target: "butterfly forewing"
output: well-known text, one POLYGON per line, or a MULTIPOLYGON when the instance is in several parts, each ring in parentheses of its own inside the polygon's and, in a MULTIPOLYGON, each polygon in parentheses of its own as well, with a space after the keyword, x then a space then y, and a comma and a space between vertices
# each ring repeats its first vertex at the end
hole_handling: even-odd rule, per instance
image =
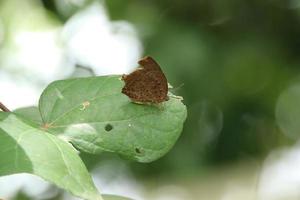
POLYGON ((160 103, 168 100, 167 94, 168 92, 168 87, 167 80, 161 69, 157 63, 150 57, 145 58, 138 62, 142 67, 137 69, 137 70, 128 75, 125 75, 122 77, 125 82, 125 85, 121 92, 125 94, 135 102, 141 102, 160 103))
POLYGON ((139 65, 143 67, 144 70, 148 70, 161 71, 163 73, 159 65, 152 57, 148 56, 144 57, 146 58, 141 59, 138 63, 139 65))

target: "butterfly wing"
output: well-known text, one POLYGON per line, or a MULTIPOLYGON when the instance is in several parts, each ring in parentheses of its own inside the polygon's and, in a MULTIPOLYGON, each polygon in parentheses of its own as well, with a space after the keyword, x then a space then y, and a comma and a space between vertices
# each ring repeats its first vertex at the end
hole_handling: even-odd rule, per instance
POLYGON ((148 90, 147 94, 148 92, 149 101, 155 103, 160 103, 168 100, 168 95, 167 97, 168 91, 168 85, 167 80, 164 74, 160 71, 159 71, 155 70, 157 71, 149 71, 147 74, 147 79, 152 83, 148 85, 147 84, 148 88, 145 88, 148 90))
POLYGON ((131 75, 135 76, 138 73, 131 74, 126 77, 128 81, 125 86, 122 90, 122 93, 126 94, 129 97, 134 101, 137 102, 144 102, 159 103, 168 100, 167 94, 168 90, 167 80, 163 74, 157 71, 149 71, 145 73, 141 72, 138 77, 138 79, 134 79, 131 75))
POLYGON ((137 83, 140 83, 141 81, 141 76, 143 76, 142 68, 137 70, 128 75, 124 75, 122 76, 122 80, 125 81, 125 85, 122 89, 122 93, 126 94, 129 97, 134 100, 138 99, 139 98, 138 91, 139 91, 141 86, 137 83))
POLYGON ((151 71, 153 70, 154 71, 159 71, 163 72, 162 71, 159 65, 152 57, 148 56, 145 57, 138 62, 139 65, 143 67, 143 69, 151 71))
POLYGON ((167 80, 160 67, 151 57, 146 57, 138 62, 141 66, 140 68, 128 75, 124 75, 122 78, 125 82, 125 86, 123 87, 122 92, 132 99, 135 102, 144 102, 159 103, 168 100, 167 94, 168 92, 168 87, 167 80))

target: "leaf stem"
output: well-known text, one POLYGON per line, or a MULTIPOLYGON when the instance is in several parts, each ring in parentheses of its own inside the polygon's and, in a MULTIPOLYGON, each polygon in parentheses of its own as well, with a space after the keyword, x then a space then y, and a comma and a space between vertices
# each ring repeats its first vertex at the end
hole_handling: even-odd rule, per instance
POLYGON ((0 102, 0 109, 5 112, 11 112, 4 104, 0 102))

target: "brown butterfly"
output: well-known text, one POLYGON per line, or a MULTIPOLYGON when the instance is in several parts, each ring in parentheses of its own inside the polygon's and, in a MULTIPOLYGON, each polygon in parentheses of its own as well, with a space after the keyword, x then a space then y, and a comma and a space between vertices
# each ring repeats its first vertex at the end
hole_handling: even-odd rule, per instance
POLYGON ((121 91, 130 98, 133 102, 142 103, 160 103, 168 100, 169 99, 167 95, 168 93, 168 83, 166 78, 160 67, 152 57, 148 56, 138 61, 140 67, 128 75, 123 75, 121 79, 125 81, 125 85, 121 91))

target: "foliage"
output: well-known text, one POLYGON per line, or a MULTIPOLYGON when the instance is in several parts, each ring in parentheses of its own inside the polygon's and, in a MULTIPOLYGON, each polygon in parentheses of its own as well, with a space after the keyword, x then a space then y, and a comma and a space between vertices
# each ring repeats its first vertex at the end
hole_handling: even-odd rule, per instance
POLYGON ((73 145, 79 149, 94 154, 104 151, 114 152, 129 159, 141 162, 150 162, 159 158, 168 152, 174 144, 179 136, 186 116, 186 109, 179 98, 170 94, 170 100, 159 105, 139 105, 131 102, 129 98, 121 93, 123 83, 118 76, 80 78, 53 82, 47 87, 40 98, 39 109, 33 107, 20 109, 13 113, 0 112, 0 143, 2 147, 0 153, 1 158, 0 165, 0 175, 6 175, 25 172, 37 175, 78 196, 89 200, 102 199, 93 183, 89 174, 73 145))

